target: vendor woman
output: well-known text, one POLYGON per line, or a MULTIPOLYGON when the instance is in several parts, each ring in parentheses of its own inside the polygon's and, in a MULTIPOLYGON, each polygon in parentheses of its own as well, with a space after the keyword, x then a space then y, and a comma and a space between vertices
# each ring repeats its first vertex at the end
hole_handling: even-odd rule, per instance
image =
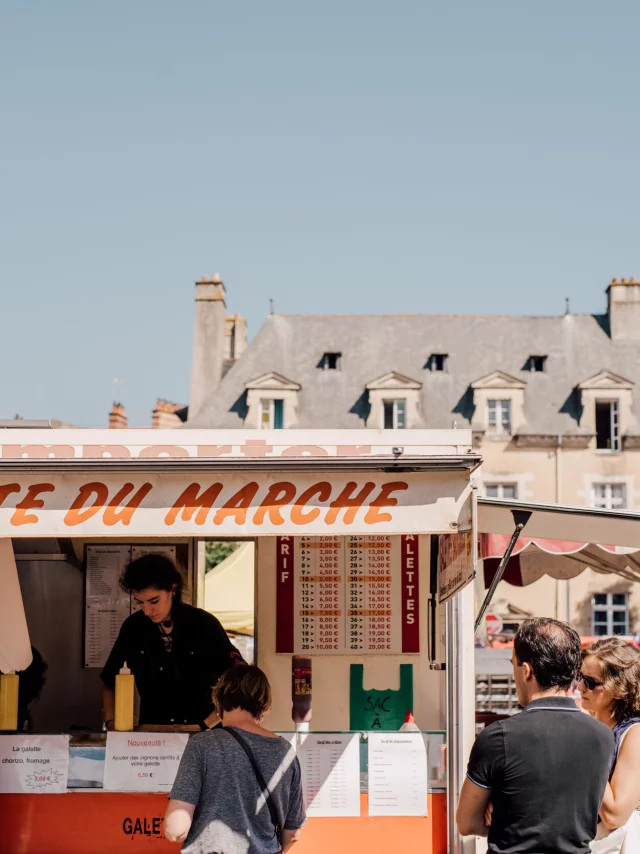
POLYGON ((133 674, 140 699, 139 725, 142 729, 161 726, 173 729, 206 729, 219 722, 211 700, 213 685, 234 664, 242 661, 241 655, 231 643, 219 621, 210 613, 182 602, 183 577, 170 559, 158 554, 147 554, 131 562, 124 571, 120 580, 122 588, 131 594, 139 609, 125 620, 101 675, 103 683, 103 711, 107 728, 112 729, 115 709, 115 678, 125 662, 133 674))

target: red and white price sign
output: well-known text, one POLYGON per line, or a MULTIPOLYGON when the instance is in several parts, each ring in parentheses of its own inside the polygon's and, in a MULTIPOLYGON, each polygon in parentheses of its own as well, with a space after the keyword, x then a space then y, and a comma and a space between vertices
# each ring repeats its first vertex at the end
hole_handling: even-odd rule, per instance
POLYGON ((494 635, 499 634, 503 628, 503 621, 501 617, 493 612, 488 612, 485 617, 486 628, 487 634, 494 635))
POLYGON ((389 653, 419 653, 419 535, 394 536, 366 534, 358 536, 330 536, 278 537, 276 546, 277 574, 277 614, 276 649, 277 653, 326 654, 389 653))

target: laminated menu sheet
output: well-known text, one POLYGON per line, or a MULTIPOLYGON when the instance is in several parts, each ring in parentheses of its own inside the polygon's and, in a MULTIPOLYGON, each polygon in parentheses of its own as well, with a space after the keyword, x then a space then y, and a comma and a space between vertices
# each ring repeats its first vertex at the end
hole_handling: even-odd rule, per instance
POLYGON ((301 736, 298 753, 302 773, 303 793, 306 811, 309 817, 360 817, 360 775, 359 734, 309 734, 301 736))
POLYGON ((85 603, 85 667, 103 667, 120 630, 122 623, 131 614, 131 596, 120 589, 119 582, 120 574, 130 560, 130 547, 126 545, 114 545, 87 546, 86 554, 85 603))
POLYGON ((349 654, 370 653, 394 654, 419 653, 419 539, 417 535, 395 536, 369 534, 360 536, 278 537, 276 549, 277 571, 277 615, 276 652, 281 653, 349 654))
POLYGON ((422 733, 368 733, 368 766, 369 816, 427 816, 427 753, 425 739, 422 733))

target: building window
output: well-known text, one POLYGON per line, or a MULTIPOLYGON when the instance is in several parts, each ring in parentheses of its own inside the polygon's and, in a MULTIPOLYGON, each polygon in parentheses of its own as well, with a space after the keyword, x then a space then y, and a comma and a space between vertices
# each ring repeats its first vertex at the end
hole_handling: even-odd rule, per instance
POLYGON ((524 369, 533 372, 545 372, 546 368, 546 364, 547 356, 541 356, 531 355, 528 359, 524 369))
POLYGON ((333 352, 325 352, 318 366, 319 367, 324 370, 340 370, 341 364, 341 353, 333 352))
POLYGON ((517 485, 512 483, 489 483, 485 485, 486 496, 491 498, 506 499, 506 500, 517 499, 517 485))
POLYGON ((446 369, 446 364, 448 356, 447 354, 435 353, 430 355, 425 367, 429 370, 436 372, 444 372, 446 369))
POLYGON ((260 404, 260 429, 283 429, 284 400, 280 399, 261 399, 260 404))
POLYGON ((383 425, 384 429, 405 429, 406 425, 406 401, 401 398, 396 400, 387 400, 383 401, 383 406, 384 420, 383 425))
POLYGON ((622 509, 626 508, 626 485, 623 483, 596 483, 592 485, 592 506, 598 508, 610 510, 613 509, 622 509))
POLYGON ((600 593, 592 595, 592 624, 594 636, 629 635, 629 619, 627 594, 621 593, 600 593))
POLYGON ((488 411, 487 428, 489 433, 502 434, 511 434, 511 400, 499 399, 497 400, 488 400, 488 411))
POLYGON ((596 437, 596 448, 599 450, 620 451, 620 434, 619 411, 619 404, 618 400, 595 400, 595 407, 596 437))

